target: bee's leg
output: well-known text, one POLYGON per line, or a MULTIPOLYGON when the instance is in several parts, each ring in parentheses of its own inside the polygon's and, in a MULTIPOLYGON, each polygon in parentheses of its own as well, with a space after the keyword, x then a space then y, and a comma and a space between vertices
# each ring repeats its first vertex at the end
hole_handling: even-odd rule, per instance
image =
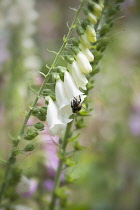
POLYGON ((88 111, 90 111, 88 109, 82 106, 82 108, 83 108, 88 111))
POLYGON ((71 100, 71 108, 73 108, 73 104, 71 100))
POLYGON ((81 96, 79 94, 79 100, 81 103, 81 96))

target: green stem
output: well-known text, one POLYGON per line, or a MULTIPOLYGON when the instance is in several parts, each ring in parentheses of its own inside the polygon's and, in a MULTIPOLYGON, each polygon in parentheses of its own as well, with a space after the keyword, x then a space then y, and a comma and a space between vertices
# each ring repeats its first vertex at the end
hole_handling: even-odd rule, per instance
MULTIPOLYGON (((69 29, 68 33, 59 51, 56 56, 52 65, 45 77, 44 81, 41 86, 37 95, 31 107, 34 108, 37 102, 40 97, 43 90, 46 84, 47 83, 51 73, 55 67, 59 58, 67 43, 67 42, 69 39, 77 19, 77 18, 84 3, 84 0, 80 5, 77 11, 74 19, 72 23, 70 28, 69 29)), ((2 199, 4 195, 6 189, 8 185, 8 175, 6 172, 10 173, 10 168, 12 167, 12 163, 8 160, 7 165, 5 171, 5 175, 3 183, 1 186, 0 193, 0 204, 2 201, 2 199), (5 184, 6 182, 7 184, 5 184)), ((28 120, 31 115, 32 111, 32 109, 30 109, 26 115, 24 120, 23 124, 19 133, 19 136, 22 137, 22 135, 24 132, 25 127, 28 120)), ((13 149, 11 153, 11 158, 13 158, 12 154, 15 147, 13 147, 13 149)), ((17 145, 16 145, 17 147, 20 141, 17 141, 17 145)))
POLYGON ((69 137, 70 132, 72 124, 72 122, 68 124, 66 130, 62 145, 61 150, 62 148, 63 153, 63 155, 62 153, 63 158, 59 160, 58 168, 56 173, 55 182, 54 180, 54 185, 52 193, 51 203, 50 204, 50 208, 48 209, 53 210, 55 209, 55 204, 56 198, 55 191, 59 185, 60 183, 60 178, 63 167, 64 161, 65 151, 66 153, 67 140, 69 137))

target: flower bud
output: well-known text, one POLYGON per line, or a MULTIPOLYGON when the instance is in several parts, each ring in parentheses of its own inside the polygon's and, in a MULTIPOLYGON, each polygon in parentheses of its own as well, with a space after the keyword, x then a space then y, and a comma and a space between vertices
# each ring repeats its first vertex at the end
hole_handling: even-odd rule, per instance
POLYGON ((83 94, 78 88, 73 80, 72 76, 66 71, 64 75, 64 85, 67 96, 70 102, 72 101, 74 97, 76 97, 80 95, 84 95, 83 94))
POLYGON ((77 61, 80 68, 83 73, 90 73, 92 71, 92 67, 89 62, 86 56, 80 51, 75 57, 76 57, 76 61, 77 61))
POLYGON ((79 47, 82 52, 87 58, 89 62, 92 62, 94 60, 94 56, 89 49, 84 46, 81 44, 80 43, 79 47))
POLYGON ((68 64, 68 66, 67 66, 69 71, 70 71, 71 74, 74 80, 74 81, 79 89, 79 87, 80 87, 85 90, 86 89, 86 85, 88 82, 88 81, 84 75, 81 71, 79 67, 77 62, 75 61, 74 60, 72 64, 68 64))
POLYGON ((86 33, 89 41, 92 42, 96 42, 97 41, 96 37, 96 33, 94 29, 93 25, 88 25, 86 29, 86 33))
POLYGON ((35 149, 35 145, 31 144, 29 144, 24 148, 24 151, 28 152, 26 151, 31 151, 35 149))

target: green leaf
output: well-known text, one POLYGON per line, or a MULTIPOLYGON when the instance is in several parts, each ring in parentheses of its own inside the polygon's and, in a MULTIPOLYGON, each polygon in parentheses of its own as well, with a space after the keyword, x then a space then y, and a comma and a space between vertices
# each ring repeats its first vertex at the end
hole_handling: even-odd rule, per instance
POLYGON ((80 133, 77 134, 77 135, 68 139, 67 142, 69 142, 73 141, 79 137, 80 133))

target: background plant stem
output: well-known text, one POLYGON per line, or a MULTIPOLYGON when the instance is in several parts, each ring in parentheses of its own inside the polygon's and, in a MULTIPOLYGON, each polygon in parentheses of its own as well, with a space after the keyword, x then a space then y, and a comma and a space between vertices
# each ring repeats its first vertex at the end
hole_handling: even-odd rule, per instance
POLYGON ((55 204, 56 198, 55 191, 59 185, 60 183, 61 172, 62 172, 64 162, 65 158, 63 157, 65 157, 65 153, 67 144, 67 140, 69 137, 71 129, 72 123, 71 121, 67 126, 65 134, 63 141, 62 146, 61 148, 63 152, 62 157, 59 161, 58 168, 56 173, 55 182, 54 180, 54 185, 52 193, 51 203, 50 204, 50 208, 48 209, 53 210, 55 209, 55 204))
MULTIPOLYGON (((80 5, 77 11, 74 19, 72 23, 70 28, 69 29, 67 36, 66 36, 64 41, 58 53, 57 53, 53 63, 51 66, 51 67, 46 75, 43 83, 40 88, 38 93, 31 107, 32 108, 34 108, 37 102, 40 97, 43 90, 46 84, 47 83, 50 76, 51 71, 52 72, 56 65, 58 60, 59 59, 61 54, 65 47, 71 35, 71 33, 74 28, 73 26, 74 26, 77 20, 77 18, 79 14, 84 3, 84 0, 80 5)), ((15 147, 17 147, 20 141, 17 141, 17 142, 16 146, 14 146, 11 152, 10 158, 9 158, 7 162, 5 171, 4 176, 4 180, 1 186, 0 193, 0 205, 1 203, 3 198, 7 187, 8 187, 8 175, 10 172, 11 167, 12 169, 12 164, 14 164, 10 161, 9 160, 14 158, 13 154, 12 156, 15 147), (7 172, 8 170, 8 174, 7 172)), ((19 133, 19 137, 21 137, 16 139, 22 139, 22 135, 23 135, 26 124, 27 123, 30 116, 31 116, 32 110, 31 108, 26 115, 24 120, 23 124, 19 133)), ((60 167, 61 168, 60 172, 61 172, 62 168, 60 167)), ((59 177, 58 175, 58 179, 59 181, 59 177)), ((64 148, 66 147, 64 146, 63 146, 64 148)), ((58 181, 57 182, 58 184, 58 181)))

